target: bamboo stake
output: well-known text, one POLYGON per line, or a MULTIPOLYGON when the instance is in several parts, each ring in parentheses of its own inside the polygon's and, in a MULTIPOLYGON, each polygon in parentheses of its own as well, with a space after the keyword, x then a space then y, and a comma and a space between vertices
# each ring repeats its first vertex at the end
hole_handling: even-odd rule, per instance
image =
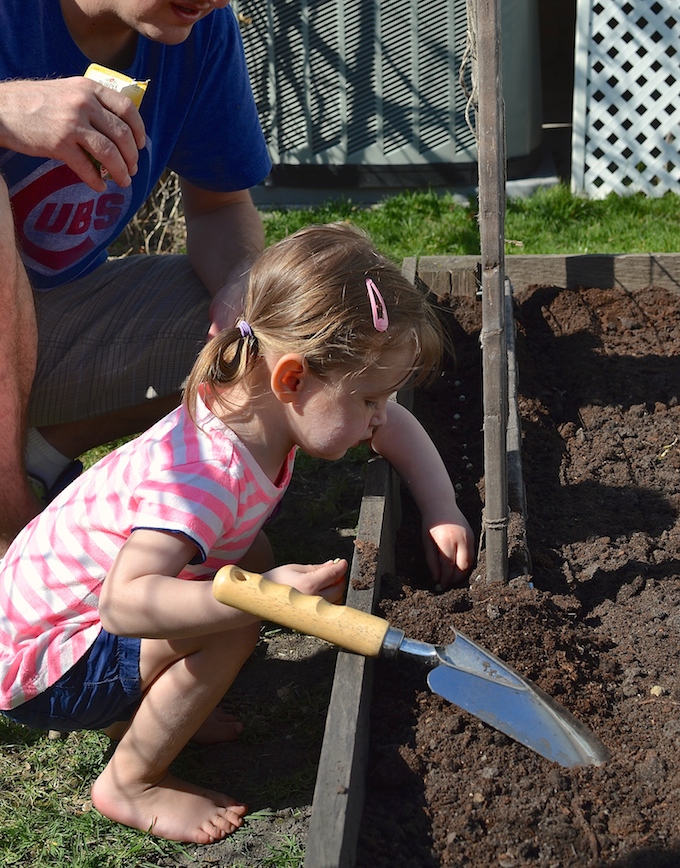
POLYGON ((506 441, 508 397, 504 286, 505 277, 504 252, 504 237, 506 162, 504 109, 502 90, 500 0, 477 0, 476 10, 478 108, 476 118, 479 182, 479 212, 482 270, 482 349, 484 420, 485 500, 483 531, 485 538, 487 581, 508 581, 508 494, 506 441))

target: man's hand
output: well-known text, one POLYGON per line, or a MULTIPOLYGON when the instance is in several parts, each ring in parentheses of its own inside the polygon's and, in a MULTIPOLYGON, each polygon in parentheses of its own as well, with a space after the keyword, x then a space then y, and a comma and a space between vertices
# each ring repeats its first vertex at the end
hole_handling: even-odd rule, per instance
POLYGON ((138 153, 145 143, 144 125, 137 109, 129 98, 111 89, 83 77, 78 76, 64 79, 33 81, 11 81, 0 84, 0 145, 23 154, 63 160, 93 191, 104 192, 106 184, 88 154, 101 163, 120 187, 127 187, 137 170, 138 153))
POLYGON ((243 306, 243 300, 247 279, 247 273, 225 284, 213 298, 209 308, 210 326, 208 337, 212 338, 218 335, 223 329, 233 327, 241 317, 243 306))

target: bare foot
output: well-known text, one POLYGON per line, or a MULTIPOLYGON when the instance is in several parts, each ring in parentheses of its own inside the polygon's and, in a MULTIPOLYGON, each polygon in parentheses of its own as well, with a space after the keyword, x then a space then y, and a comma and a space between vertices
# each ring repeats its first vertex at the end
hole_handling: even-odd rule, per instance
POLYGON ((204 745, 212 745, 235 740, 243 733, 244 725, 237 718, 218 707, 213 710, 206 720, 190 740, 193 744, 204 745))
POLYGON ((116 781, 115 775, 108 765, 92 786, 92 801, 95 808, 105 816, 114 821, 167 839, 199 844, 215 843, 238 829, 242 824, 248 808, 227 795, 193 785, 168 774, 156 785, 141 784, 122 790, 116 781))

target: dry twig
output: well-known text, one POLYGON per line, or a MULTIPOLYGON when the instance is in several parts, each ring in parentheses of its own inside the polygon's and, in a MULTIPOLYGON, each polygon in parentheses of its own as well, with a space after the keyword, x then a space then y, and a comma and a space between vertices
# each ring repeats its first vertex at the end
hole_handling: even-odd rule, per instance
POLYGON ((166 171, 159 181, 151 195, 140 209, 115 243, 112 252, 118 255, 128 255, 134 253, 176 253, 183 252, 185 247, 185 224, 181 204, 179 178, 174 172, 166 171))

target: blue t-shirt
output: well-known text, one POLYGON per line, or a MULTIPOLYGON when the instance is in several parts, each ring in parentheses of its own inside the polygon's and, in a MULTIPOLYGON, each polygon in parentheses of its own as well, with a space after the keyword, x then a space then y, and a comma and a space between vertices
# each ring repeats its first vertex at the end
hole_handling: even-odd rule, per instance
MULTIPOLYGON (((238 24, 230 7, 216 9, 194 26, 187 41, 170 47, 139 36, 135 62, 123 72, 136 80, 150 80, 140 110, 146 129, 147 144, 139 156, 139 170, 126 190, 109 180, 105 193, 94 193, 62 161, 25 156, 0 147, 0 170, 9 187, 23 259, 34 288, 44 290, 59 286, 91 271, 106 259, 106 248, 117 237, 148 196, 167 167, 202 189, 224 192, 247 189, 262 181, 271 167, 250 86, 238 24)), ((84 74, 90 62, 75 44, 65 24, 58 0, 2 0, 0 7, 0 80, 58 78, 84 74)))

